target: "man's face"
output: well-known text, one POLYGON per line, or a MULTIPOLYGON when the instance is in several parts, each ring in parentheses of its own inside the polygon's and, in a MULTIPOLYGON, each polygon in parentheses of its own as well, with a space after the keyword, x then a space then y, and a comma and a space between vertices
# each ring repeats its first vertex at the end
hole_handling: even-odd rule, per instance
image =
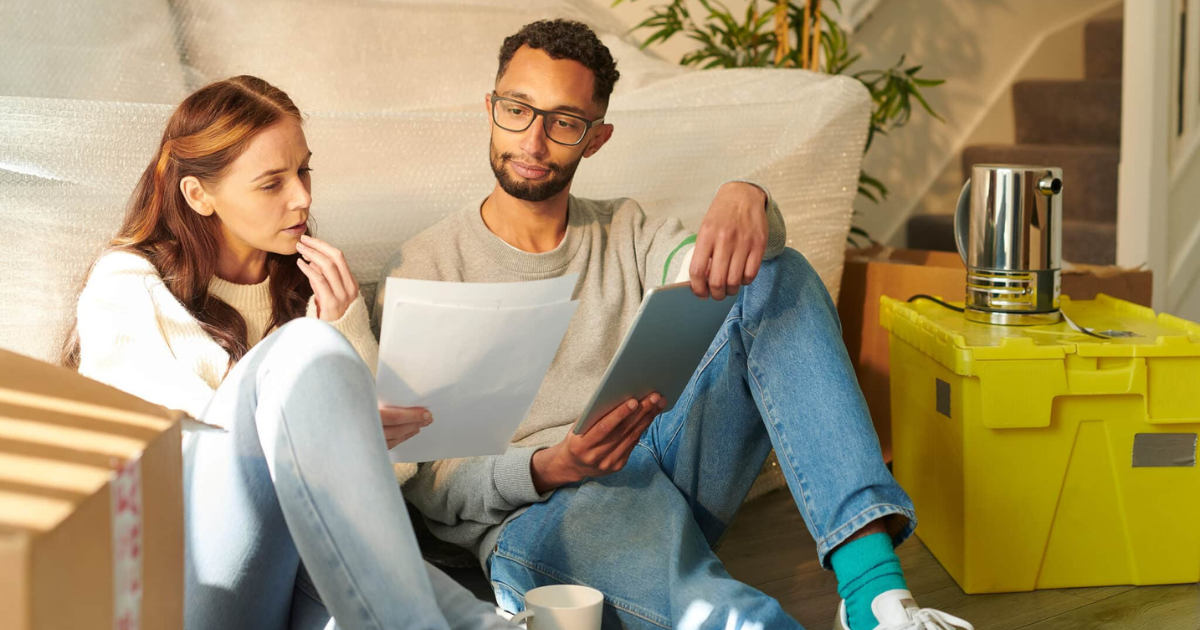
MULTIPOLYGON (((491 126, 490 159, 492 169, 502 189, 514 198, 535 202, 545 201, 567 192, 579 161, 597 152, 611 134, 611 124, 595 125, 577 146, 564 146, 548 138, 544 130, 542 117, 538 116, 524 132, 508 131, 497 126, 493 120, 491 126)), ((591 71, 576 61, 563 59, 555 60, 542 51, 524 46, 517 50, 495 88, 496 94, 545 110, 573 114, 593 121, 604 115, 603 108, 592 101, 594 77, 591 71)), ((486 103, 489 119, 492 111, 492 100, 489 95, 486 103)))

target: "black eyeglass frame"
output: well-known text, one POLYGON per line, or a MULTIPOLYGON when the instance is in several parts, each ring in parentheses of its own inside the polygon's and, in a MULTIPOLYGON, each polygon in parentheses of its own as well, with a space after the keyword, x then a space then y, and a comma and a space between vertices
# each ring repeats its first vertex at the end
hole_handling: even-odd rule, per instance
POLYGON ((588 132, 595 126, 602 123, 605 117, 601 117, 594 120, 589 120, 581 116, 565 112, 541 109, 519 100, 499 95, 495 92, 491 92, 491 113, 494 124, 504 130, 516 133, 522 133, 531 127, 534 121, 540 116, 542 120, 543 130, 546 134, 547 139, 563 146, 577 146, 585 139, 588 132), (559 116, 564 116, 581 121, 586 126, 579 140, 573 143, 565 143, 551 137, 550 132, 547 128, 548 114, 559 116), (496 104, 500 101, 506 101, 515 103, 532 111, 534 115, 531 118, 528 125, 521 129, 511 129, 502 125, 497 119, 496 110, 496 104))

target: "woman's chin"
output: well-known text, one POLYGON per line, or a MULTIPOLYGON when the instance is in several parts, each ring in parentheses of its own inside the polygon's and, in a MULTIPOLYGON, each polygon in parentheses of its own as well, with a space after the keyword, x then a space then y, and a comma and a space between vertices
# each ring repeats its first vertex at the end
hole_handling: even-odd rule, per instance
POLYGON ((298 253, 297 245, 300 241, 299 237, 292 237, 287 235, 283 235, 267 250, 273 253, 284 256, 290 256, 298 253))

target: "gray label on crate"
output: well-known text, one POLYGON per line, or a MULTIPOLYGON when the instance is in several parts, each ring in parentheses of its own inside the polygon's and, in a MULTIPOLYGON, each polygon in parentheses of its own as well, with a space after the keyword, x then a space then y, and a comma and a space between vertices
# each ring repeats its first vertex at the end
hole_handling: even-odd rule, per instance
POLYGON ((1132 458, 1132 467, 1196 467, 1197 433, 1140 433, 1135 435, 1132 458))
POLYGON ((936 379, 936 408, 939 413, 947 417, 951 417, 951 388, 949 383, 940 379, 936 379))

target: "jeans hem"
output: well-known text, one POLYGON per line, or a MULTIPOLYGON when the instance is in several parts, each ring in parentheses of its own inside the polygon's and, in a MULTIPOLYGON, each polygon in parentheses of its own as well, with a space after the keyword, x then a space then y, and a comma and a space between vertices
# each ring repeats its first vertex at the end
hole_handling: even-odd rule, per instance
POLYGON ((817 541, 818 557, 822 566, 828 568, 828 556, 836 548, 843 543, 853 534, 871 522, 890 515, 899 515, 908 518, 908 523, 892 540, 893 546, 897 546, 909 537, 915 529, 916 523, 916 516, 914 511, 908 507, 892 504, 875 504, 862 511, 844 523, 832 532, 817 541))

